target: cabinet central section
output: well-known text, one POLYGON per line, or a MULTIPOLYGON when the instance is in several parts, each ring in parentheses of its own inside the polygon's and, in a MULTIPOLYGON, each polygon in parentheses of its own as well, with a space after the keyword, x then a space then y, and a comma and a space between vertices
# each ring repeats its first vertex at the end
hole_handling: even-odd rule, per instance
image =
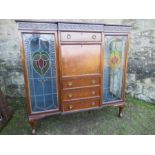
POLYGON ((65 33, 61 34, 62 41, 61 44, 61 70, 62 82, 61 87, 62 91, 61 97, 62 101, 63 111, 72 111, 84 109, 97 107, 100 106, 101 102, 101 85, 102 87, 101 80, 102 76, 101 71, 101 52, 102 46, 99 40, 101 40, 101 36, 100 33, 79 33, 75 32, 77 33, 65 33))

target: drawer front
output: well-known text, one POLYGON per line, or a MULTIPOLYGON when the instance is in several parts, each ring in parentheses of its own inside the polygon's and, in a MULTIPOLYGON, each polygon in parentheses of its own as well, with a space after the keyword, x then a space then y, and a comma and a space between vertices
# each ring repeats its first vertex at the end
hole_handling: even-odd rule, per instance
POLYGON ((84 78, 86 77, 80 77, 82 78, 72 79, 63 80, 63 89, 67 89, 77 87, 91 86, 96 85, 100 85, 101 82, 100 81, 101 78, 99 77, 88 77, 84 78))
POLYGON ((101 36, 102 38, 101 33, 91 33, 77 32, 61 32, 61 41, 66 41, 64 42, 69 41, 88 41, 95 42, 103 40, 101 38, 101 36))
POLYGON ((89 100, 86 100, 70 102, 64 104, 64 111, 72 111, 77 110, 90 108, 94 108, 100 106, 100 100, 98 99, 93 99, 89 100))
POLYGON ((95 87, 93 88, 85 88, 79 89, 69 90, 63 91, 63 101, 67 101, 79 99, 82 98, 80 99, 90 97, 100 96, 100 87, 95 87))

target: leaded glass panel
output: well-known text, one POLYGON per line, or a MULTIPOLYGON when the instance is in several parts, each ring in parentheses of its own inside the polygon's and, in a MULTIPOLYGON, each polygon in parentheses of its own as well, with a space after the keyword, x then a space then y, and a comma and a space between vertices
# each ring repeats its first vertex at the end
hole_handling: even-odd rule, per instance
POLYGON ((23 34, 24 47, 25 51, 26 61, 26 65, 28 76, 28 82, 30 95, 31 107, 32 112, 38 112, 50 110, 59 108, 58 107, 57 84, 56 75, 56 59, 55 40, 54 35, 50 34, 23 34))
POLYGON ((125 36, 105 36, 105 40, 104 59, 104 84, 104 102, 106 102, 118 100, 122 99, 123 80, 123 69, 125 61, 125 55, 126 43, 127 37, 125 36))

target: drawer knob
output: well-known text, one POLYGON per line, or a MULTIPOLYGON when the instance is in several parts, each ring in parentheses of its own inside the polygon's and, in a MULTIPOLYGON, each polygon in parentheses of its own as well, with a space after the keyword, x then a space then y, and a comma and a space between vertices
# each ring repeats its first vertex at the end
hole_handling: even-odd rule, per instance
POLYGON ((95 84, 96 82, 96 80, 92 80, 92 84, 95 84))
POLYGON ((92 35, 92 39, 96 39, 96 35, 92 35))
POLYGON ((94 106, 95 104, 95 102, 92 102, 91 105, 94 106))
POLYGON ((70 99, 73 95, 72 94, 68 94, 68 96, 70 99))
POLYGON ((95 91, 92 91, 92 95, 95 95, 96 94, 95 91))
POLYGON ((69 33, 67 36, 67 39, 71 39, 71 35, 69 33))
POLYGON ((69 106, 70 111, 73 107, 72 105, 69 105, 69 106))
POLYGON ((72 82, 68 82, 68 86, 72 86, 72 82))

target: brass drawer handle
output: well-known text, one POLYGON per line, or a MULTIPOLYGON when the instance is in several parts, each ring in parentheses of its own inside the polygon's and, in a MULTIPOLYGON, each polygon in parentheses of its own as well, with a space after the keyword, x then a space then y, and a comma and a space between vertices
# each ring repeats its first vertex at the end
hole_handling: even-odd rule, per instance
POLYGON ((72 94, 68 94, 68 97, 71 98, 72 98, 73 95, 72 94))
POLYGON ((71 39, 71 35, 69 33, 67 36, 67 39, 71 39))
POLYGON ((92 39, 96 39, 96 35, 92 35, 92 39))
POLYGON ((71 105, 69 105, 69 110, 72 110, 73 106, 71 105))
POLYGON ((68 86, 72 86, 72 82, 68 82, 68 86))
POLYGON ((91 105, 94 106, 95 104, 95 102, 92 102, 91 105))
POLYGON ((94 91, 92 91, 92 95, 95 95, 97 93, 94 91))
POLYGON ((92 84, 95 84, 96 82, 96 80, 92 80, 92 84))

